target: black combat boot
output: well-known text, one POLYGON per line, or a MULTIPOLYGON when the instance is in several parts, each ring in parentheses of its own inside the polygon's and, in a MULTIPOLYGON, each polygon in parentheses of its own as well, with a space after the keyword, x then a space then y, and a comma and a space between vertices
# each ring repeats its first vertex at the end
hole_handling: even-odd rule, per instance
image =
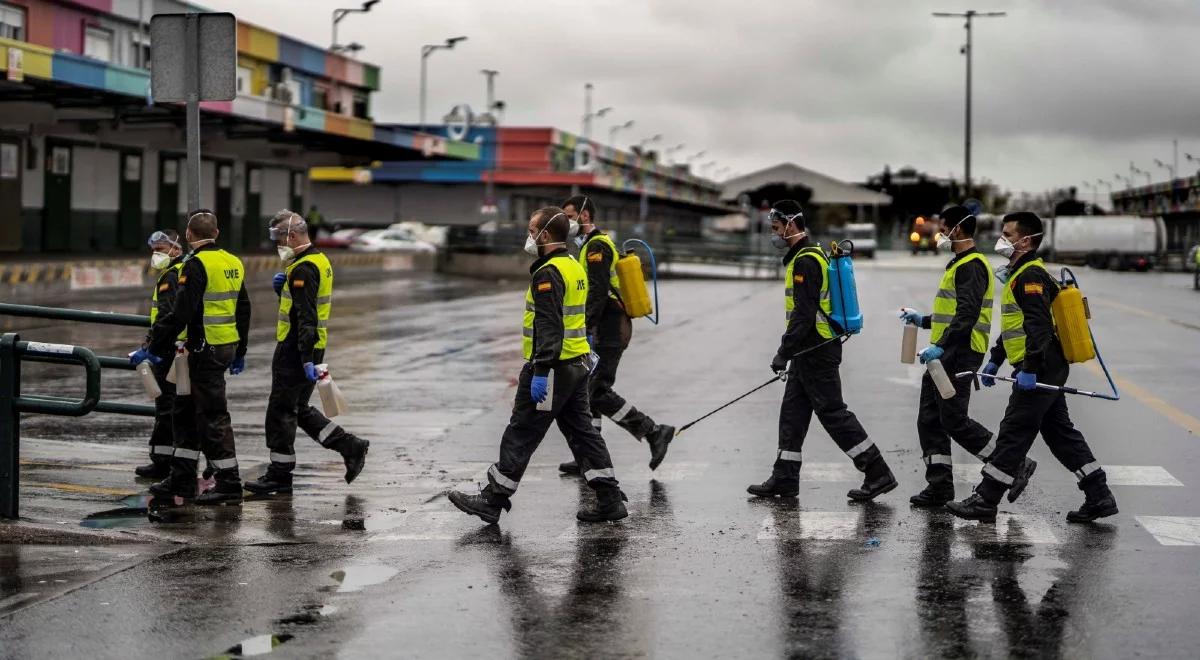
POLYGON ((243 485, 244 489, 257 495, 292 494, 292 477, 291 473, 276 472, 269 469, 264 475, 253 481, 246 481, 243 485))
POLYGON ((663 461, 667 453, 669 444, 675 436, 675 427, 667 425, 656 425, 645 437, 651 452, 651 459, 649 463, 649 468, 654 471, 663 461))
POLYGON ((185 500, 195 499, 197 495, 197 485, 195 476, 177 472, 171 472, 167 478, 150 486, 148 490, 155 498, 170 499, 177 496, 185 500))
POLYGON ((451 491, 448 495, 448 499, 460 510, 467 514, 477 516, 490 525, 498 523, 502 511, 511 511, 511 502, 508 497, 492 494, 485 489, 478 494, 471 495, 458 491, 451 491))
POLYGON ((577 476, 581 474, 577 461, 568 461, 560 464, 558 468, 561 473, 567 475, 573 475, 577 476))
POLYGON ((847 497, 852 500, 862 502, 870 501, 883 494, 895 489, 899 485, 890 469, 876 448, 872 447, 869 451, 874 454, 869 460, 865 473, 864 483, 858 488, 848 491, 847 497))
POLYGON ((975 520, 987 523, 995 523, 997 514, 997 505, 986 502, 978 493, 974 493, 962 501, 946 503, 946 508, 957 517, 969 520, 975 520))
POLYGON ((1080 481, 1078 487, 1085 492, 1085 503, 1077 510, 1068 512, 1067 517, 1068 522, 1077 523, 1091 522, 1097 519, 1114 515, 1118 512, 1116 501, 1106 482, 1106 476, 1103 470, 1097 470, 1080 481))
POLYGON ((162 462, 151 462, 150 464, 139 466, 135 468, 135 475, 140 478, 161 480, 167 478, 170 473, 170 464, 164 461, 162 462))
POLYGON ((343 456, 346 469, 344 479, 347 484, 352 483, 365 466, 365 462, 369 447, 369 441, 355 437, 347 440, 345 446, 339 450, 343 456))
POLYGON ((752 485, 747 488, 747 492, 758 497, 797 497, 799 489, 797 481, 777 479, 774 475, 761 484, 752 485))
POLYGON ((1013 479, 1013 483, 1008 492, 1007 497, 1009 503, 1015 502, 1028 485, 1030 479, 1036 470, 1037 466, 1037 462, 1029 458, 1025 458, 1017 474, 1013 479))
POLYGON ((609 487, 596 490, 596 507, 591 509, 582 509, 577 512, 577 519, 582 522, 605 522, 621 520, 629 515, 624 503, 628 499, 619 488, 609 487))
POLYGON ((224 478, 218 471, 216 485, 211 489, 197 496, 195 501, 197 505, 207 506, 226 505, 241 505, 243 501, 242 481, 236 475, 224 478))
POLYGON ((910 504, 915 507, 920 508, 939 508, 954 500, 954 490, 952 484, 948 487, 939 487, 931 485, 910 498, 910 504))

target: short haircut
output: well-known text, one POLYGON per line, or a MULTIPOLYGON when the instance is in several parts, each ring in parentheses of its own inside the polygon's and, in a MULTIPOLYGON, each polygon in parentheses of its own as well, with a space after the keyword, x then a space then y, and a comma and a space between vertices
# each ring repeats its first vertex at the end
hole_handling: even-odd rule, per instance
POLYGON ((308 230, 306 221, 299 214, 288 209, 281 209, 272 218, 268 226, 274 228, 281 225, 287 225, 287 227, 292 233, 306 235, 308 230))
POLYGON ((535 226, 539 232, 544 230, 554 242, 565 242, 569 231, 570 222, 562 208, 551 206, 538 209, 533 215, 535 226))
POLYGON ((779 201, 772 205, 770 216, 771 221, 777 221, 784 225, 790 221, 800 230, 806 230, 806 225, 802 207, 798 201, 788 199, 779 201))
POLYGON ((575 195, 566 200, 562 206, 564 209, 568 206, 573 206, 580 215, 585 211, 589 213, 590 219, 594 222, 596 219, 596 211, 595 206, 590 197, 583 195, 575 195))
POLYGON ((1003 220, 1005 224, 1012 222, 1015 223, 1019 234, 1023 237, 1038 235, 1030 240, 1032 249, 1038 248, 1042 242, 1044 227, 1043 221, 1038 217, 1036 213, 1028 211, 1023 211, 1011 213, 1006 215, 1003 220))
POLYGON ((215 239, 218 234, 218 220, 215 214, 209 209, 197 209, 189 214, 187 223, 187 227, 196 239, 215 239))
POLYGON ((963 235, 967 237, 973 237, 975 233, 977 221, 976 216, 963 206, 959 205, 953 205, 945 209, 941 212, 940 216, 947 229, 947 233, 955 227, 959 227, 963 235))

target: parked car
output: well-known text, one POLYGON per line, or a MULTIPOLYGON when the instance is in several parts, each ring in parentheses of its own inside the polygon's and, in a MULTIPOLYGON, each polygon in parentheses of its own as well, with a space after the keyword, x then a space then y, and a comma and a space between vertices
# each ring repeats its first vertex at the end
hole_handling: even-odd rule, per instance
POLYGON ((334 231, 332 234, 319 236, 314 242, 317 247, 328 249, 346 249, 351 247, 355 239, 368 230, 361 228, 349 228, 334 231))
POLYGON ((853 254, 873 259, 878 248, 877 229, 875 225, 870 223, 850 223, 845 226, 845 238, 851 241, 853 245, 853 254))
POLYGON ((410 232, 391 228, 366 231, 354 238, 350 246, 351 250, 366 252, 382 252, 389 251, 415 253, 429 253, 436 252, 436 247, 428 242, 417 240, 410 232))

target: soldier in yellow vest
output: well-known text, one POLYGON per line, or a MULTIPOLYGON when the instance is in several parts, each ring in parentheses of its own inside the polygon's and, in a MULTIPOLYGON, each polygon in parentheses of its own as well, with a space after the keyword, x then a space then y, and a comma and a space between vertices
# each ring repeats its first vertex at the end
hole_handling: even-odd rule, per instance
POLYGON ((244 370, 251 311, 250 300, 244 287, 245 270, 239 258, 215 246, 219 232, 217 217, 210 210, 202 209, 189 214, 185 238, 193 251, 185 260, 178 279, 179 286, 174 306, 169 314, 157 318, 151 330, 149 352, 156 356, 165 356, 175 350, 175 342, 183 330, 187 332, 186 346, 191 389, 190 396, 176 396, 172 414, 174 445, 170 476, 150 488, 150 492, 165 503, 175 496, 195 500, 197 504, 241 504, 242 488, 225 388, 225 371, 237 376, 244 370), (197 496, 196 468, 202 450, 215 472, 216 487, 197 496))
MULTIPOLYGON (((977 218, 962 206, 952 206, 941 212, 941 230, 938 235, 938 249, 950 248, 955 255, 946 268, 935 296, 931 315, 924 316, 912 309, 904 309, 903 318, 909 323, 931 330, 930 345, 920 353, 920 361, 940 360, 949 374, 980 370, 989 344, 993 322, 994 276, 989 262, 976 247, 974 239, 977 218)), ((951 439, 985 463, 997 447, 993 434, 968 415, 972 380, 955 380, 955 397, 942 399, 928 372, 922 377, 917 424, 918 435, 925 465, 926 489, 910 498, 912 506, 939 508, 954 499, 951 439)), ((1009 493, 1012 502, 1022 492, 1037 464, 1031 459, 1026 459, 1009 493)))
MULTIPOLYGON (((949 511, 961 518, 994 523, 998 504, 1005 491, 1014 487, 1024 460, 1039 432, 1056 459, 1077 477, 1079 488, 1086 494, 1083 506, 1067 514, 1068 522, 1089 522, 1119 512, 1104 471, 1082 435, 1072 424, 1063 392, 1037 389, 1038 382, 1059 386, 1066 383, 1070 370, 1054 325, 1051 306, 1059 291, 1059 284, 1036 255, 1044 231, 1041 219, 1031 211, 1005 215, 1002 235, 995 250, 1011 260, 997 275, 1002 284, 1000 336, 983 373, 994 375, 1006 359, 1016 370, 1016 382, 998 432, 996 449, 984 467, 982 481, 967 499, 946 504, 949 511)), ((994 386, 994 379, 983 377, 984 386, 994 386)))
POLYGON ((842 347, 831 319, 832 309, 828 276, 828 260, 821 248, 808 241, 803 211, 798 202, 786 200, 775 204, 770 212, 773 247, 787 252, 783 262, 786 267, 784 307, 786 314, 786 330, 770 367, 777 374, 786 373, 786 384, 779 417, 778 450, 771 477, 763 483, 749 486, 747 492, 758 497, 795 497, 799 490, 798 480, 802 461, 801 451, 814 413, 832 439, 865 477, 861 487, 850 490, 846 496, 857 501, 868 501, 895 488, 897 483, 883 456, 843 400, 840 373, 842 347))
POLYGON ((552 423, 557 422, 579 464, 584 478, 596 494, 596 508, 579 510, 576 517, 583 522, 615 521, 628 515, 607 448, 598 430, 592 425, 588 394, 589 373, 592 367, 585 323, 588 287, 586 272, 565 248, 571 222, 560 207, 544 207, 530 216, 525 251, 538 259, 530 266, 531 280, 525 296, 521 349, 526 362, 520 373, 511 419, 501 439, 499 460, 488 469, 488 483, 477 496, 455 491, 448 496, 456 507, 489 523, 497 523, 503 510, 511 510, 511 497, 516 491, 531 458, 552 423))
MULTIPOLYGON (((587 273, 589 286, 585 320, 589 343, 600 359, 591 377, 590 398, 593 425, 600 429, 602 416, 606 416, 639 440, 645 439, 651 454, 649 469, 656 469, 664 459, 676 429, 672 426, 659 424, 614 391, 614 385, 620 360, 632 337, 632 321, 626 313, 619 295, 616 264, 620 254, 614 242, 596 226, 595 205, 588 196, 578 195, 567 200, 563 207, 570 218, 578 223, 581 240, 579 258, 587 273)), ((560 464, 560 471, 570 474, 579 474, 577 461, 560 464)))
MULTIPOLYGON (((160 480, 166 478, 170 471, 170 461, 174 451, 171 414, 175 398, 175 386, 165 378, 174 360, 174 350, 153 365, 152 370, 161 392, 160 396, 155 399, 155 422, 150 438, 150 464, 136 467, 135 472, 138 477, 160 480)), ((151 254, 150 262, 156 277, 151 299, 150 320, 152 327, 157 318, 167 315, 173 309, 179 276, 183 263, 183 251, 176 231, 168 229, 154 232, 147 241, 151 254)), ((136 364, 147 359, 136 353, 130 358, 136 364)), ((150 337, 148 333, 142 349, 148 348, 150 337)))
POLYGON ((256 480, 245 482, 245 489, 257 494, 284 494, 292 492, 292 475, 296 461, 294 446, 297 425, 322 446, 340 453, 346 465, 345 482, 351 483, 364 467, 369 443, 346 431, 311 405, 310 400, 318 378, 316 364, 323 363, 328 336, 327 325, 331 315, 334 281, 333 269, 328 258, 311 244, 306 223, 299 215, 289 210, 282 210, 275 215, 270 225, 270 235, 287 270, 275 276, 280 302, 276 324, 277 343, 272 363, 272 383, 265 421, 266 444, 270 452, 270 464, 265 474, 256 480))

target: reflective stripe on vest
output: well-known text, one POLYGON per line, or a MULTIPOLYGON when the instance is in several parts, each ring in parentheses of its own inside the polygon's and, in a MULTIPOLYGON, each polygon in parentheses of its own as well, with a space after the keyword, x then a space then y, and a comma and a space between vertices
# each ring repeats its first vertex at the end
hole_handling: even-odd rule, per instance
MULTIPOLYGON (((310 253, 302 256, 286 268, 287 283, 281 291, 276 336, 278 342, 283 342, 289 335, 291 328, 290 313, 293 303, 293 297, 290 288, 292 271, 302 263, 312 263, 318 271, 317 312, 317 325, 318 337, 314 349, 324 349, 327 345, 327 324, 331 315, 333 284, 333 269, 326 255, 322 253, 310 253)), ((311 286, 311 282, 304 285, 311 286)))
POLYGON ((581 248, 579 255, 579 262, 586 272, 588 268, 587 255, 590 245, 593 241, 597 241, 606 244, 610 249, 612 253, 612 259, 610 265, 610 285, 608 294, 611 299, 619 299, 617 293, 619 290, 619 279, 617 275, 616 266, 620 253, 612 239, 607 235, 598 233, 587 240, 581 248))
POLYGON ((813 246, 800 250, 787 267, 785 278, 785 321, 790 324, 792 314, 794 310, 793 289, 795 285, 794 278, 794 268, 797 261, 803 256, 807 256, 817 261, 820 266, 822 281, 820 292, 819 306, 822 313, 816 315, 816 328, 820 337, 827 339, 833 338, 833 332, 827 320, 832 313, 832 304, 830 294, 828 275, 828 269, 829 263, 821 248, 813 246))
MULTIPOLYGON (((177 278, 182 269, 183 265, 182 260, 167 267, 159 276, 155 284, 152 296, 152 301, 149 316, 151 326, 153 326, 158 317, 158 312, 157 305, 160 289, 166 277, 171 271, 175 271, 177 278)), ((178 336, 178 340, 186 340, 187 336, 186 327, 178 336)))
MULTIPOLYGON (((590 353, 590 349, 586 337, 586 325, 585 314, 588 290, 586 272, 579 262, 568 256, 558 256, 549 260, 538 269, 552 267, 557 269, 565 285, 565 293, 563 303, 563 323, 564 337, 558 360, 565 360, 590 353)), ((534 344, 534 328, 535 306, 531 281, 526 293, 522 337, 523 358, 528 361, 532 359, 534 344)))
POLYGON ((201 251, 194 253, 193 258, 199 260, 205 269, 207 280, 207 287, 203 295, 203 323, 206 342, 211 345, 224 345, 237 343, 240 338, 236 324, 236 311, 238 298, 243 285, 245 272, 241 260, 223 249, 201 251))
POLYGON ((1001 341, 1006 353, 1009 363, 1015 366, 1023 361, 1026 350, 1026 335, 1023 327, 1024 317, 1023 313, 1015 298, 1013 290, 1019 277, 1027 270, 1032 267, 1044 269, 1044 262, 1040 259, 1035 259, 1025 264, 1012 275, 1004 287, 1001 297, 1001 341))
POLYGON ((971 350, 977 353, 986 353, 989 345, 993 311, 994 281, 993 270, 985 257, 979 253, 974 253, 958 261, 945 271, 933 304, 931 319, 931 343, 936 344, 943 336, 957 312, 957 298, 955 285, 956 271, 962 266, 973 261, 981 261, 987 272, 987 286, 982 302, 978 318, 970 336, 971 350))

